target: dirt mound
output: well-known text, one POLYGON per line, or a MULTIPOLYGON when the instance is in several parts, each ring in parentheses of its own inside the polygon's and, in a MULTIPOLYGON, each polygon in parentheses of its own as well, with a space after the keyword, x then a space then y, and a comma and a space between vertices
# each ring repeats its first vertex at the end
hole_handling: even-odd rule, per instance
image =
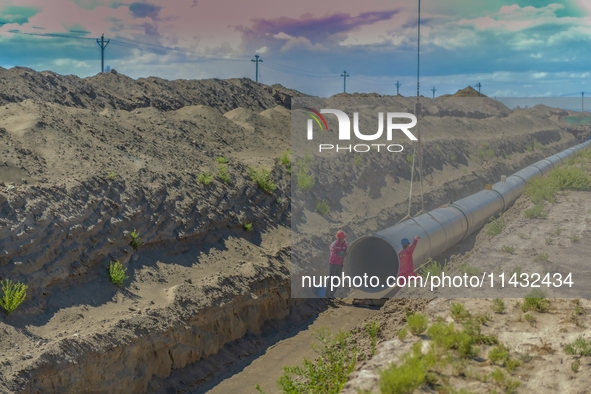
POLYGON ((455 97, 487 97, 474 89, 470 86, 467 87, 458 91, 451 96, 455 97))

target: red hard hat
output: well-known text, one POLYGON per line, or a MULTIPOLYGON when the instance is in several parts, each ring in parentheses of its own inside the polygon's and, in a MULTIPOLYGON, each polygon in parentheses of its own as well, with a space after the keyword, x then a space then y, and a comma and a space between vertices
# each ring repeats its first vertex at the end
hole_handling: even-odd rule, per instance
POLYGON ((344 231, 340 230, 336 233, 336 237, 340 239, 345 238, 346 238, 346 235, 344 231))

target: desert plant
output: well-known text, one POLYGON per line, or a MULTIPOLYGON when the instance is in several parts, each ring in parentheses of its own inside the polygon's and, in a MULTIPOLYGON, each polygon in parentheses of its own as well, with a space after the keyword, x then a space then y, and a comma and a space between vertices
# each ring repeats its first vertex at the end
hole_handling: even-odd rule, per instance
POLYGON ((538 203, 534 207, 524 210, 524 214, 526 218, 532 219, 537 218, 545 218, 546 214, 543 212, 544 206, 542 203, 538 203))
POLYGON ((253 224, 249 222, 250 223, 246 223, 243 225, 243 229, 248 232, 253 231, 253 224))
POLYGON ((547 237, 545 240, 546 245, 552 245, 553 241, 554 240, 550 237, 547 237))
POLYGON ((410 164, 414 163, 413 162, 413 157, 415 157, 411 154, 407 154, 406 157, 406 161, 410 164))
POLYGON ((519 233, 518 236, 521 239, 530 239, 530 236, 523 233, 519 233))
POLYGON ((576 373, 577 372, 578 372, 580 365, 580 359, 577 358, 571 365, 571 370, 576 373))
POLYGON ((229 174, 228 165, 226 164, 220 163, 222 164, 218 164, 216 177, 221 181, 225 183, 229 183, 231 179, 230 175, 229 174))
POLYGON ((461 273, 465 273, 469 276, 476 276, 480 275, 481 271, 478 267, 473 266, 467 263, 462 263, 458 268, 461 273))
POLYGON ((538 289, 534 289, 525 296, 523 304, 521 306, 522 312, 535 311, 543 313, 549 311, 549 301, 545 297, 545 293, 538 289))
POLYGON ((408 331, 406 327, 401 328, 397 334, 398 338, 402 341, 407 337, 408 333, 408 331))
POLYGON ((135 228, 130 234, 131 240, 129 244, 131 246, 135 249, 137 249, 142 246, 143 246, 143 242, 141 242, 140 236, 138 231, 135 228))
POLYGON ((493 298, 493 303, 492 308, 494 313, 500 314, 504 312, 505 310, 505 305, 503 300, 499 298, 495 298, 494 300, 493 298))
POLYGON ((204 185, 208 185, 212 182, 213 178, 213 176, 208 172, 204 172, 206 173, 199 174, 197 178, 197 181, 202 184, 204 185))
POLYGON ((330 210, 330 206, 327 200, 318 200, 316 204, 315 211, 323 215, 327 214, 330 210))
POLYGON ((353 165, 357 167, 361 165, 362 161, 361 157, 359 156, 355 156, 353 160, 353 165))
POLYGON ((320 330, 314 334, 316 339, 320 341, 320 346, 313 346, 314 350, 319 353, 319 357, 315 362, 304 358, 303 366, 285 367, 283 375, 279 378, 278 385, 283 393, 320 393, 335 394, 340 393, 346 382, 349 375, 354 369, 357 362, 359 351, 350 333, 340 332, 335 335, 330 334, 327 330, 320 330))
POLYGON ((108 179, 115 179, 117 175, 116 173, 112 172, 111 172, 107 174, 108 179))
POLYGON ((453 320, 457 322, 463 322, 470 318, 471 314, 467 311, 464 305, 460 303, 451 303, 450 310, 450 314, 453 320))
POLYGON ((574 234, 569 237, 571 241, 571 242, 575 243, 579 242, 580 239, 578 235, 577 235, 574 234))
POLYGON ((308 172, 307 168, 303 167, 300 167, 298 171, 297 178, 296 176, 297 187, 303 191, 308 191, 313 187, 315 183, 315 179, 313 175, 308 172))
POLYGON ((488 236, 492 238, 493 237, 500 234, 505 227, 506 225, 504 218, 500 213, 497 218, 494 216, 490 218, 490 222, 486 225, 486 232, 488 236))
POLYGON ((380 323, 375 321, 372 321, 365 324, 365 329, 366 331, 370 337, 372 350, 371 351, 371 355, 374 356, 376 351, 377 340, 378 334, 380 330, 380 323))
POLYGON ((412 334, 416 336, 420 335, 427 329, 428 325, 428 317, 421 313, 416 313, 407 317, 407 323, 409 330, 412 334))
POLYGON ((288 150, 288 151, 285 152, 280 156, 279 161, 282 164, 289 170, 291 170, 291 161, 290 156, 292 152, 288 150))
POLYGON ((531 313, 526 313, 524 316, 524 318, 532 327, 535 326, 535 325, 537 321, 536 317, 530 314, 531 313))
POLYGON ((533 150, 539 149, 543 147, 541 143, 536 139, 534 138, 532 142, 532 146, 533 150))
POLYGON ((228 160, 225 158, 221 156, 216 158, 216 162, 220 164, 224 164, 228 163, 228 160))
POLYGON ((8 279, 4 279, 0 284, 2 289, 2 298, 0 298, 0 306, 5 310, 7 314, 11 314, 26 298, 26 292, 29 286, 20 282, 15 283, 8 279))
POLYGON ((587 340, 581 336, 580 336, 571 343, 565 345, 564 349, 566 354, 575 356, 580 357, 586 357, 591 356, 591 339, 587 340))
POLYGON ((421 351, 422 342, 417 342, 409 353, 405 354, 402 362, 398 367, 394 364, 380 373, 380 378, 379 385, 382 393, 410 393, 425 383, 427 378, 429 369, 435 364, 436 358, 432 351, 428 352, 424 356, 421 351))
POLYGON ((452 152, 450 155, 450 160, 454 162, 457 160, 457 156, 455 152, 452 152))
POLYGON ((503 251, 507 253, 511 254, 515 251, 515 247, 510 245, 504 245, 502 248, 503 251))
POLYGON ((124 281, 129 278, 126 274, 126 269, 119 260, 111 261, 108 269, 110 281, 117 286, 122 286, 124 281))
POLYGON ((263 169, 258 170, 250 168, 249 171, 249 175, 252 181, 256 183, 260 189, 269 194, 270 194, 278 187, 273 181, 270 176, 270 171, 263 169))
POLYGON ((547 261, 549 256, 548 255, 547 253, 543 252, 539 253, 534 259, 535 262, 547 261))
POLYGON ((420 270, 421 275, 426 278, 428 275, 432 277, 438 277, 442 275, 442 266, 436 261, 431 258, 429 258, 426 264, 421 267, 420 270))

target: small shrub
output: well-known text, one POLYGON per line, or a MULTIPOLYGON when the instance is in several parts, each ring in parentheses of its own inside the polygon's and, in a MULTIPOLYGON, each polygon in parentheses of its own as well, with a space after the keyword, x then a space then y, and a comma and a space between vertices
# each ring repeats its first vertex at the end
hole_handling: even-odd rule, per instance
POLYGON ((380 330, 380 323, 375 321, 370 322, 366 323, 365 328, 366 331, 370 337, 371 341, 372 350, 370 355, 374 356, 376 351, 377 340, 378 334, 380 330))
POLYGON ((576 373, 578 372, 580 365, 580 359, 577 358, 571 365, 571 370, 576 373))
POLYGON ((527 240, 525 239, 530 239, 530 236, 523 233, 519 233, 518 236, 521 239, 527 240))
POLYGON ((360 156, 355 156, 353 160, 353 165, 357 167, 361 165, 362 164, 362 160, 360 156))
POLYGON ((297 178, 296 176, 297 187, 303 191, 308 191, 313 187, 315 183, 315 179, 313 175, 309 173, 307 169, 302 167, 300 167, 298 171, 297 178))
POLYGON ((543 147, 541 143, 536 139, 534 138, 532 142, 532 146, 533 150, 539 149, 543 147))
POLYGON ((532 219, 539 218, 544 218, 547 216, 546 215, 543 211, 544 205, 540 203, 534 206, 534 207, 524 210, 524 214, 526 218, 532 219))
POLYGON ((504 245, 502 248, 503 251, 507 253, 511 254, 515 251, 515 247, 513 246, 508 245, 504 245))
POLYGON ((454 162, 457 160, 457 156, 455 152, 452 152, 450 155, 450 160, 454 162))
POLYGON ((406 161, 410 164, 414 163, 413 162, 413 155, 411 154, 407 154, 406 159, 406 161))
POLYGON ((219 163, 217 169, 217 175, 216 175, 219 180, 225 183, 229 183, 231 179, 230 175, 229 174, 228 165, 223 163, 219 163))
POLYGON ((571 241, 571 242, 576 243, 577 243, 581 240, 580 239, 578 235, 573 235, 569 237, 571 241))
POLYGON ((290 156, 292 152, 290 151, 286 151, 280 156, 279 161, 282 164, 288 169, 291 170, 291 161, 290 156))
POLYGON ((422 334, 427 329, 428 325, 428 317, 425 315, 420 313, 416 313, 407 317, 407 324, 410 331, 413 335, 417 336, 422 334))
POLYGON ((270 176, 270 171, 263 169, 258 170, 250 168, 249 175, 252 181, 258 185, 260 189, 269 194, 271 194, 277 187, 273 181, 270 176))
POLYGON ((535 262, 547 261, 549 256, 548 255, 547 253, 543 252, 539 253, 534 259, 535 262))
POLYGON ((107 174, 108 179, 115 179, 117 175, 116 173, 112 172, 111 172, 107 174))
POLYGON ((586 357, 591 356, 591 339, 589 340, 584 339, 581 335, 576 340, 569 344, 565 345, 564 349, 566 354, 575 356, 580 357, 586 357))
POLYGON ((561 235, 563 229, 559 228, 557 228, 553 233, 553 235, 559 236, 560 235, 561 235))
POLYGON ((549 311, 549 301, 545 297, 545 293, 538 289, 534 289, 525 296, 523 304, 521 306, 522 312, 535 311, 543 313, 549 311))
POLYGON ((495 298, 494 300, 493 298, 493 304, 492 308, 494 312, 495 313, 500 314, 504 312, 505 310, 505 305, 503 300, 499 298, 495 298))
POLYGON ((221 156, 216 158, 216 162, 220 164, 224 164, 228 163, 228 160, 223 157, 222 158, 221 156))
POLYGON ((410 393, 425 383, 429 369, 435 364, 435 357, 431 351, 425 355, 421 354, 422 342, 417 342, 413 347, 412 351, 407 354, 400 366, 392 365, 388 368, 380 373, 380 380, 379 385, 382 393, 410 393))
POLYGON ((464 305, 460 303, 451 303, 450 310, 450 314, 452 318, 455 322, 463 322, 468 320, 471 316, 471 315, 466 309, 464 305))
POLYGON ((551 244, 552 246, 553 241, 554 240, 550 237, 547 237, 545 240, 546 245, 550 246, 551 244))
POLYGON ((420 272, 422 276, 426 278, 427 276, 428 275, 432 277, 438 277, 442 275, 442 266, 436 261, 430 258, 429 258, 428 262, 424 265, 421 267, 420 272))
POLYGON ((114 262, 112 260, 109 265, 109 277, 112 283, 119 287, 123 285, 123 283, 128 277, 126 274, 126 269, 118 260, 114 262))
POLYGON ((315 362, 305 358, 302 366, 290 367, 284 367, 284 374, 279 378, 278 385, 282 393, 323 393, 332 394, 340 393, 344 386, 350 373, 354 370, 358 359, 359 351, 350 334, 342 331, 334 335, 330 334, 327 330, 321 330, 314 334, 320 345, 312 348, 320 355, 315 362))
POLYGON ((131 246, 135 249, 137 249, 142 246, 143 246, 143 242, 141 242, 139 233, 138 232, 135 228, 130 234, 131 240, 129 244, 131 246))
POLYGON ((490 218, 490 222, 486 225, 486 230, 485 230, 488 236, 492 238, 493 237, 500 234, 505 227, 506 226, 505 221, 502 215, 500 213, 498 217, 494 217, 494 216, 490 218))
POLYGON ((253 224, 249 222, 250 223, 246 223, 243 225, 243 229, 248 232, 253 231, 253 224))
POLYGON ((467 263, 462 263, 459 267, 460 272, 463 273, 467 274, 469 276, 477 276, 481 274, 481 270, 477 267, 475 267, 467 263))
POLYGON ((318 200, 316 204, 315 211, 323 215, 327 214, 330 210, 330 205, 329 207, 328 201, 322 200, 318 200))
POLYGON ((0 298, 0 306, 10 315, 13 311, 17 309, 20 304, 25 300, 26 296, 26 292, 29 286, 20 282, 15 283, 8 279, 6 279, 0 282, 2 290, 2 298, 0 298))
POLYGON ((403 327, 397 334, 398 338, 402 341, 407 337, 408 333, 408 331, 406 327, 403 327))
POLYGON ((533 327, 534 327, 537 321, 536 317, 528 313, 527 312, 524 316, 524 319, 533 327))
POLYGON ((504 366, 505 362, 510 358, 509 352, 509 348, 502 344, 501 344, 492 348, 488 353, 488 357, 491 363, 504 366))
POLYGON ((197 181, 201 184, 205 185, 205 186, 209 185, 212 181, 213 180, 213 176, 208 172, 204 172, 206 173, 199 174, 197 178, 197 181))

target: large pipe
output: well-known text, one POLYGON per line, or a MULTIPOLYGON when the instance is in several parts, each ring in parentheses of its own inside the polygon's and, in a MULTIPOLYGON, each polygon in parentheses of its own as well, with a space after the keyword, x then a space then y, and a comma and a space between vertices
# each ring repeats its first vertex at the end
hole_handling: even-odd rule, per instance
MULTIPOLYGON (((367 236, 361 237, 351 243, 344 263, 345 273, 350 276, 377 276, 382 284, 386 282, 388 276, 398 276, 400 267, 398 255, 401 250, 401 238, 412 238, 417 235, 421 237, 413 255, 415 266, 421 265, 431 257, 436 256, 482 227, 495 215, 508 209, 522 193, 528 180, 535 177, 544 175, 565 162, 567 158, 574 156, 576 152, 591 145, 591 140, 580 144, 537 162, 521 170, 492 186, 492 190, 484 190, 459 200, 367 236)), ((381 288, 364 287, 356 289, 355 297, 360 298, 374 296, 378 293, 388 292, 381 288)))

